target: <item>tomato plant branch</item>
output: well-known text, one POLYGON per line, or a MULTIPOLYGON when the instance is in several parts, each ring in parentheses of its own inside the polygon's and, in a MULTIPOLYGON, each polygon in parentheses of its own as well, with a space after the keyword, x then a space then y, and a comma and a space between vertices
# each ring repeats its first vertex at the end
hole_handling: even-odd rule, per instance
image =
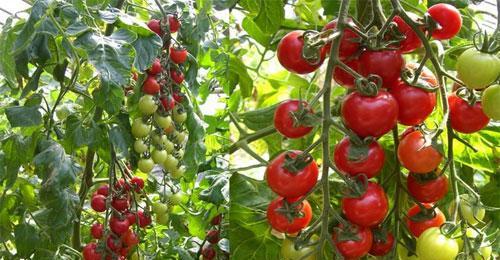
POLYGON ((222 153, 226 153, 232 154, 242 147, 240 147, 242 143, 246 143, 248 144, 252 142, 260 139, 264 137, 272 134, 276 132, 276 130, 273 125, 268 127, 264 128, 246 136, 241 137, 238 141, 233 144, 226 149, 223 150, 222 153))

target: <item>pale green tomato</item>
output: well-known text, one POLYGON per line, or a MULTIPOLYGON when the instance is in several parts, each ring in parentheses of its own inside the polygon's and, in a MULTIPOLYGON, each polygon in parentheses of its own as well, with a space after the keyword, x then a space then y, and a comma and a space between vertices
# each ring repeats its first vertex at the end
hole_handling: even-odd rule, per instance
POLYGON ((157 110, 158 106, 155 101, 153 96, 151 95, 145 95, 141 97, 138 103, 139 111, 144 115, 150 115, 154 113, 157 110))
POLYGON ((402 245, 397 245, 397 251, 399 260, 418 260, 420 259, 418 256, 414 255, 408 255, 409 253, 406 247, 402 245))
POLYGON ((138 163, 138 167, 141 172, 148 173, 152 170, 154 166, 154 162, 152 159, 148 158, 142 158, 144 159, 140 159, 138 163))
MULTIPOLYGON (((283 258, 283 260, 315 260, 317 254, 313 252, 316 250, 316 246, 303 247, 298 250, 296 250, 294 245, 294 241, 288 238, 285 238, 282 243, 281 249, 281 253, 283 258)), ((317 235, 313 235, 310 240, 309 242, 312 243, 316 242, 318 240, 318 236, 317 235)))
POLYGON ((175 140, 177 144, 183 144, 185 142, 186 138, 186 133, 184 132, 176 132, 175 136, 175 140))
POLYGON ((139 139, 134 142, 134 150, 138 153, 140 154, 146 152, 148 150, 148 146, 145 144, 143 140, 139 139))
POLYGON ((171 176, 175 179, 179 179, 183 177, 185 173, 185 167, 181 166, 182 167, 179 167, 175 169, 171 172, 171 176))
POLYGON ((133 121, 132 126, 132 134, 134 137, 139 138, 146 137, 149 133, 150 132, 150 128, 148 125, 143 122, 142 118, 137 118, 133 121))
MULTIPOLYGON (((480 249, 479 247, 479 252, 473 252, 474 260, 486 260, 490 259, 492 251, 492 247, 488 244, 486 243, 482 243, 480 249)), ((470 239, 476 238, 479 234, 472 228, 467 228, 466 233, 467 237, 472 238, 470 239)), ((463 251, 463 242, 462 237, 460 237, 456 239, 459 246, 459 251, 463 251)))
POLYGON ((461 195, 460 196, 461 200, 460 201, 460 210, 464 219, 468 221, 468 223, 472 225, 477 225, 478 221, 483 219, 485 215, 485 209, 479 205, 479 203, 476 198, 472 197, 467 194, 463 194, 461 195))
POLYGON ((160 202, 153 202, 152 205, 153 212, 158 215, 162 214, 167 213, 169 209, 168 205, 160 202))
POLYGON ((172 172, 177 169, 178 161, 173 155, 169 154, 168 153, 167 157, 163 163, 163 167, 170 172, 172 172))
POLYGON ((188 198, 184 193, 180 192, 170 195, 169 199, 169 203, 172 205, 178 205, 182 203, 186 203, 188 199, 188 198))
POLYGON ((162 143, 165 150, 170 154, 174 151, 175 147, 174 149, 174 144, 169 140, 167 139, 169 138, 164 138, 166 139, 162 141, 164 142, 162 143))
POLYGON ((173 112, 173 117, 174 121, 178 123, 182 123, 186 121, 187 115, 182 108, 178 109, 174 109, 173 112))
POLYGON ((162 213, 164 214, 160 214, 156 215, 156 220, 157 224, 168 226, 169 222, 169 214, 167 213, 162 213))
POLYGON ((162 135, 159 135, 155 133, 151 136, 151 139, 153 143, 153 144, 157 145, 161 145, 162 143, 162 135))
POLYGON ((58 106, 56 110, 56 117, 61 121, 65 120, 69 115, 71 112, 71 110, 68 104, 63 104, 59 106, 58 106))
POLYGON ((466 87, 473 89, 482 89, 492 84, 500 74, 500 59, 496 55, 480 52, 474 48, 470 48, 462 53, 457 60, 456 66, 458 75, 459 78, 465 83, 466 87))
POLYGON ((152 156, 151 156, 154 162, 158 164, 162 164, 166 159, 168 154, 167 153, 165 150, 155 150, 152 152, 152 156))
POLYGON ((170 128, 172 125, 172 120, 170 116, 165 116, 165 117, 160 115, 156 113, 154 116, 154 119, 159 126, 163 129, 170 128))
POLYGON ((483 111, 488 117, 494 120, 500 120, 500 107, 499 103, 500 99, 500 85, 492 85, 485 89, 482 93, 481 103, 483 111))
POLYGON ((459 245, 455 239, 446 237, 445 235, 441 234, 439 227, 431 227, 422 233, 417 240, 417 247, 416 251, 419 258, 427 260, 454 260, 459 252, 459 245))

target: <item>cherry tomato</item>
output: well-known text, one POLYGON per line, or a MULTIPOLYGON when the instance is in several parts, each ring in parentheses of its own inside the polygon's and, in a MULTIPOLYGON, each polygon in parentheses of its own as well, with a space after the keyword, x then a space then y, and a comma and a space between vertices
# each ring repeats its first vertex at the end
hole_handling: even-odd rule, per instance
POLYGON ((280 212, 279 213, 279 209, 283 208, 283 204, 285 199, 282 197, 278 197, 269 204, 267 211, 267 217, 268 221, 272 228, 280 232, 292 234, 298 232, 308 225, 312 218, 312 210, 310 205, 307 200, 303 200, 301 204, 296 207, 295 210, 298 216, 299 211, 302 215, 302 217, 296 217, 290 222, 287 217, 280 212))
POLYGON ((143 228, 150 225, 152 222, 151 216, 147 213, 146 213, 142 210, 138 210, 137 214, 139 227, 143 228))
POLYGON ((422 174, 409 174, 407 180, 407 187, 409 194, 419 202, 428 203, 432 203, 437 201, 443 198, 447 194, 448 190, 448 179, 445 174, 440 172, 438 176, 432 179, 426 180, 418 180, 418 177, 422 174))
POLYGON ((164 168, 170 172, 172 172, 176 170, 177 169, 178 161, 172 154, 168 154, 167 158, 165 160, 162 165, 164 168))
POLYGON ((169 53, 171 61, 177 64, 181 64, 185 62, 187 58, 187 54, 188 54, 187 50, 183 48, 178 48, 170 47, 170 53, 169 53))
POLYGON ((150 76, 148 76, 143 84, 143 85, 142 89, 144 93, 152 95, 154 95, 158 94, 160 90, 160 86, 154 77, 150 76))
POLYGON ((175 105, 175 101, 172 97, 168 96, 169 97, 161 97, 160 100, 165 111, 169 111, 173 109, 174 109, 175 105))
POLYGON ((459 248, 457 241, 453 238, 449 238, 442 234, 439 227, 431 227, 423 232, 417 240, 416 250, 418 255, 420 259, 431 260, 454 260, 458 254, 459 248))
POLYGON ((318 178, 318 168, 316 162, 313 160, 299 170, 295 172, 285 168, 287 156, 294 158, 301 154, 301 151, 291 151, 282 153, 272 160, 267 167, 266 172, 267 183, 272 190, 279 195, 288 198, 296 198, 304 195, 314 187, 318 178))
POLYGON ((164 150, 157 150, 155 149, 152 153, 151 155, 153 160, 156 164, 161 164, 166 160, 168 153, 164 150))
POLYGON ((340 241, 336 238, 338 237, 337 230, 335 230, 332 236, 333 241, 336 247, 340 254, 347 259, 358 259, 366 255, 369 251, 371 247, 373 240, 373 236, 370 228, 360 227, 353 225, 352 229, 353 228, 355 232, 356 239, 350 240, 340 241))
POLYGON ((461 195, 460 196, 460 210, 463 217, 469 224, 474 225, 478 224, 483 219, 485 215, 485 209, 480 205, 478 200, 474 197, 471 196, 467 194, 463 194, 461 195))
POLYGON ((130 189, 130 187, 128 183, 122 178, 120 179, 116 182, 114 186, 115 190, 120 191, 129 191, 130 189))
POLYGON ((152 68, 148 69, 148 74, 152 76, 154 76, 158 74, 162 71, 162 66, 160 61, 157 57, 153 62, 151 67, 152 68))
POLYGON ((303 35, 304 31, 297 30, 290 32, 282 38, 277 47, 277 56, 280 63, 284 68, 291 72, 299 74, 306 74, 314 71, 321 66, 324 60, 325 56, 324 52, 321 52, 321 57, 317 64, 313 64, 303 58, 302 52, 304 45, 303 35))
POLYGON ((397 100, 399 109, 398 118, 399 123, 410 126, 413 125, 417 125, 423 122, 432 112, 436 104, 436 97, 435 93, 432 93, 419 88, 408 85, 405 82, 401 81, 397 84, 393 85, 393 87, 389 90, 391 94, 397 100))
POLYGON ((217 230, 210 230, 207 232, 206 239, 207 241, 212 244, 217 244, 220 240, 219 231, 217 230))
POLYGON ((480 100, 473 105, 471 105, 466 101, 454 94, 448 95, 449 109, 450 113, 449 115, 452 128, 457 131, 463 133, 473 133, 478 131, 482 129, 488 125, 490 119, 483 112, 480 100))
POLYGON ((174 102, 181 103, 182 103, 182 102, 184 98, 184 94, 183 94, 179 92, 174 92, 172 95, 174 100, 176 101, 174 102))
MULTIPOLYGON (((435 215, 433 218, 419 221, 412 220, 411 217, 417 215, 420 211, 419 205, 415 205, 409 209, 407 215, 408 217, 406 221, 408 229, 413 236, 418 237, 426 230, 432 227, 440 227, 446 220, 444 214, 437 208, 434 209, 435 215)), ((424 203, 423 205, 428 209, 432 207, 432 204, 424 203)))
POLYGON ((466 87, 473 89, 482 89, 492 84, 500 74, 500 58, 493 54, 484 53, 479 51, 474 48, 470 48, 462 53, 457 59, 456 68, 459 78, 465 83, 466 87))
POLYGON ((144 188, 144 180, 142 178, 135 176, 130 180, 130 184, 134 187, 134 191, 138 193, 139 192, 144 188))
POLYGON ((302 137, 306 135, 312 131, 313 127, 302 125, 294 120, 294 112, 300 112, 300 106, 302 106, 302 109, 307 111, 307 113, 313 114, 312 108, 309 108, 308 103, 304 101, 300 102, 299 100, 288 100, 283 102, 279 105, 275 111, 274 118, 274 125, 278 132, 288 138, 298 138, 302 137))
POLYGON ((112 216, 109 221, 109 224, 111 231, 118 235, 121 235, 128 231, 130 224, 127 218, 120 219, 120 218, 113 216, 112 216))
POLYGON ((91 207, 97 212, 102 212, 106 211, 106 197, 102 195, 98 194, 97 194, 93 196, 91 200, 91 207))
POLYGON ((132 135, 137 138, 141 138, 146 136, 148 135, 150 131, 150 127, 143 122, 142 119, 143 118, 138 118, 134 120, 132 124, 132 135))
POLYGON ((386 194, 381 186, 372 182, 368 182, 368 185, 364 194, 357 198, 352 198, 346 197, 341 200, 342 207, 342 211, 345 216, 350 222, 363 227, 371 227, 380 224, 384 219, 388 211, 388 206, 389 206, 386 194))
POLYGON ((351 142, 349 137, 344 137, 336 146, 334 152, 334 161, 339 170, 352 176, 355 176, 361 174, 365 174, 367 178, 371 178, 377 175, 383 167, 385 158, 385 154, 383 149, 377 141, 371 142, 368 146, 368 151, 365 157, 355 156, 357 157, 350 158, 350 149, 356 149, 351 142))
POLYGON ((154 166, 154 162, 152 159, 148 158, 142 158, 144 159, 140 159, 138 163, 138 167, 141 172, 148 173, 152 170, 154 166))
POLYGON ((100 186, 99 187, 96 191, 97 193, 98 194, 102 195, 106 197, 109 195, 109 185, 105 184, 104 184, 100 186))
POLYGON ((161 28, 160 21, 156 19, 151 19, 147 24, 147 25, 151 31, 155 32, 157 35, 162 36, 163 34, 163 32, 161 28))
POLYGON ((170 218, 170 215, 168 213, 165 213, 161 214, 157 214, 156 217, 156 224, 168 226, 170 218))
POLYGON ((171 69, 170 72, 171 79, 177 84, 181 84, 184 80, 184 74, 180 71, 174 70, 176 69, 171 69))
POLYGON ((386 88, 390 88, 391 84, 398 80, 405 65, 405 62, 400 51, 398 50, 383 50, 375 51, 367 50, 362 53, 359 58, 360 64, 360 71, 362 75, 367 76, 371 74, 377 75, 381 77, 382 81, 382 85, 386 88))
POLYGON ((341 108, 341 114, 345 125, 358 135, 363 138, 368 136, 379 137, 390 131, 397 124, 398 110, 397 101, 387 92, 383 90, 379 90, 377 96, 364 96, 360 93, 356 91, 346 96, 343 101, 341 108))
POLYGON ((411 172, 423 174, 424 173, 428 173, 436 169, 442 161, 443 157, 435 148, 430 145, 425 147, 425 141, 423 136, 420 131, 415 131, 406 135, 401 141, 398 148, 397 155, 402 165, 411 172))
MULTIPOLYGON (((285 238, 282 243, 281 248, 281 254, 284 260, 316 260, 316 254, 315 250, 316 250, 315 246, 308 246, 304 245, 296 250, 294 241, 288 238, 285 238)), ((317 235, 314 235, 310 238, 309 243, 313 243, 317 242, 319 238, 317 235)))
MULTIPOLYGON (((340 43, 339 50, 339 58, 343 59, 353 55, 357 52, 360 46, 359 40, 360 38, 355 32, 350 29, 344 29, 342 38, 340 43)), ((338 22, 336 18, 335 20, 330 21, 330 22, 324 26, 323 31, 330 29, 335 29, 338 22)), ((331 43, 329 43, 324 46, 324 52, 329 55, 331 48, 331 43)), ((357 27, 354 23, 351 18, 347 18, 347 22, 351 24, 352 26, 357 27)))
POLYGON ((93 238, 98 239, 102 238, 104 231, 104 227, 102 223, 96 222, 91 227, 91 234, 93 238))
POLYGON ((158 215, 164 214, 168 212, 169 208, 167 204, 159 202, 153 202, 152 205, 153 212, 158 215))
MULTIPOLYGON (((355 84, 355 78, 350 74, 339 67, 338 66, 334 68, 333 76, 334 80, 340 85, 347 88, 353 88, 355 84)), ((352 59, 344 62, 346 65, 355 71, 359 73, 360 71, 360 64, 358 59, 352 59)))
POLYGON ((439 27, 432 32, 432 37, 435 39, 442 40, 449 39, 455 36, 459 32, 462 25, 462 19, 459 11, 452 5, 443 3, 439 3, 430 7, 427 11, 430 16, 434 21, 438 23, 439 27))
POLYGON ((128 211, 130 212, 126 212, 125 215, 125 216, 129 222, 130 225, 132 225, 136 223, 136 214, 132 212, 128 211))
POLYGON ((150 115, 154 113, 157 110, 158 106, 155 101, 154 97, 151 95, 144 95, 139 99, 138 106, 140 112, 144 115, 150 115))
POLYGON ((182 107, 178 107, 178 108, 173 110, 173 117, 174 121, 178 123, 182 123, 186 121, 187 117, 187 114, 182 107))
POLYGON ((180 28, 181 25, 179 19, 178 21, 177 17, 172 15, 168 15, 168 19, 169 27, 170 32, 173 33, 177 32, 180 28))
POLYGON ((97 251, 97 244, 93 242, 91 242, 84 247, 82 251, 83 259, 86 260, 100 260, 102 259, 102 255, 98 252, 97 251))
POLYGON ((126 211, 129 207, 129 202, 127 198, 120 198, 116 197, 112 199, 111 206, 116 210, 120 212, 122 212, 126 211))
MULTIPOLYGON (((393 20, 396 23, 399 30, 405 37, 405 39, 400 42, 400 48, 399 48, 402 53, 408 53, 422 46, 422 42, 418 36, 406 22, 399 16, 395 16, 393 20)), ((408 13, 408 14, 414 21, 418 20, 416 15, 412 13, 408 13)))
POLYGON ((109 235, 106 241, 106 244, 109 249, 114 252, 118 253, 123 246, 122 241, 122 240, 111 235, 109 235))
POLYGON ((483 112, 490 118, 494 120, 500 120, 500 106, 498 106, 498 100, 500 100, 500 85, 494 85, 487 88, 487 89, 482 92, 482 100, 481 98, 483 112))
POLYGON ((128 247, 132 247, 138 244, 139 242, 139 238, 137 234, 132 230, 128 230, 127 232, 122 235, 122 240, 124 244, 128 247))
MULTIPOLYGON (((489 260, 491 256, 492 252, 492 248, 487 241, 484 241, 484 242, 480 244, 479 250, 475 251, 473 254, 473 260, 489 260)), ((477 238, 478 235, 479 237, 479 233, 474 229, 470 227, 466 229, 466 234, 468 238, 473 239, 477 238)), ((457 238, 457 240, 459 248, 459 252, 461 252, 463 248, 463 242, 462 237, 457 238)))
POLYGON ((211 222, 210 220, 211 225, 215 226, 220 225, 220 224, 222 220, 222 214, 219 214, 213 218, 212 218, 211 222))
POLYGON ((392 249, 394 245, 395 240, 393 234, 389 231, 384 239, 379 239, 375 236, 373 236, 373 242, 370 250, 369 253, 374 256, 383 256, 389 253, 392 249))
POLYGON ((203 260, 211 260, 215 258, 216 254, 216 252, 212 245, 208 244, 202 248, 202 250, 201 255, 203 256, 203 260))

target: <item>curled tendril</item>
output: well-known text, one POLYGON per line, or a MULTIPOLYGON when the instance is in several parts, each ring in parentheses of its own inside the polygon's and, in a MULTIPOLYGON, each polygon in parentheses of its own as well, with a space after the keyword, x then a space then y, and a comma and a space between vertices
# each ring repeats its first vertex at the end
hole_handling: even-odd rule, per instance
POLYGON ((367 96, 375 96, 378 94, 378 90, 381 88, 382 84, 382 79, 379 75, 371 74, 367 76, 369 77, 363 78, 358 78, 355 80, 355 84, 356 88, 362 95, 367 96))

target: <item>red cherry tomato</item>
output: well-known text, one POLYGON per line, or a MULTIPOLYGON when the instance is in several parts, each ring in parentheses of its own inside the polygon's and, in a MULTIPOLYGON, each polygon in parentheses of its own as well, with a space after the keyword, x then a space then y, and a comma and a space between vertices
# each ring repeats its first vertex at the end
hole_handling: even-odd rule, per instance
POLYGON ((147 25, 151 31, 155 32, 157 35, 162 36, 163 34, 163 32, 161 28, 160 21, 156 19, 151 19, 147 24, 147 25))
POLYGON ((222 220, 222 214, 220 214, 216 216, 211 220, 210 224, 211 222, 211 225, 216 226, 220 224, 222 220))
POLYGON ((373 97, 368 96, 364 96, 357 91, 353 92, 345 97, 342 104, 341 111, 342 118, 346 126, 363 138, 368 136, 379 137, 390 131, 397 124, 398 110, 397 102, 387 91, 379 90, 377 95, 373 97))
POLYGON ((130 189, 130 187, 128 183, 122 178, 123 179, 120 179, 116 182, 114 186, 115 190, 120 191, 129 191, 130 189))
POLYGON ((113 237, 112 235, 109 235, 106 241, 106 244, 109 249, 114 252, 119 252, 123 245, 121 239, 113 237))
POLYGON ((381 239, 377 239, 376 235, 374 237, 372 245, 370 250, 369 253, 374 256, 383 256, 387 254, 393 249, 394 243, 395 242, 393 234, 390 232, 388 232, 386 238, 385 236, 385 240, 381 239))
POLYGON ((439 173, 438 177, 428 180, 417 180, 418 176, 410 173, 407 179, 407 188, 410 195, 418 201, 424 203, 432 203, 437 201, 441 199, 445 196, 448 191, 448 178, 443 173, 439 173))
POLYGON ((297 213, 301 212, 303 217, 296 217, 290 222, 287 217, 278 210, 282 208, 285 199, 282 197, 278 197, 269 204, 267 211, 267 218, 270 225, 276 230, 280 232, 292 234, 298 232, 308 225, 312 218, 312 210, 307 200, 302 201, 301 205, 298 205, 295 209, 297 213))
POLYGON ((132 212, 127 212, 126 211, 125 216, 129 222, 130 225, 132 225, 136 223, 136 214, 132 212))
POLYGON ((347 259, 358 259, 366 255, 369 251, 371 247, 373 240, 373 236, 371 231, 369 228, 354 226, 356 230, 356 235, 357 239, 350 240, 340 241, 336 238, 338 237, 337 230, 335 230, 332 236, 333 241, 337 249, 342 256, 347 259))
POLYGON ((91 207, 97 212, 102 212, 106 211, 106 197, 102 195, 98 194, 97 194, 93 196, 91 200, 91 207))
POLYGON ((278 132, 288 138, 298 138, 302 137, 306 135, 312 131, 313 127, 296 124, 292 113, 299 111, 299 107, 302 106, 302 108, 312 114, 313 112, 311 108, 309 108, 308 103, 304 101, 300 102, 299 100, 288 100, 281 103, 277 108, 274 115, 274 125, 278 132))
POLYGON ((177 84, 181 84, 184 80, 184 74, 180 71, 176 71, 178 70, 171 69, 170 72, 171 79, 177 84))
POLYGON ((215 258, 216 254, 216 252, 212 245, 208 244, 209 245, 205 245, 202 249, 201 255, 203 256, 203 260, 211 260, 215 258))
POLYGON ((91 227, 91 234, 93 238, 98 239, 102 238, 104 231, 104 227, 102 223, 96 222, 91 227))
POLYGON ((402 69, 404 68, 405 62, 400 51, 398 50, 387 50, 373 51, 367 50, 362 53, 359 58, 360 66, 360 70, 362 75, 367 76, 370 74, 374 74, 380 76, 382 80, 382 83, 385 88, 390 88, 391 84, 398 80, 401 74, 402 69))
MULTIPOLYGON (((339 48, 339 57, 342 59, 346 58, 356 53, 360 46, 359 40, 359 36, 355 32, 350 29, 345 28, 343 34, 339 48)), ((335 29, 338 22, 336 18, 335 20, 330 21, 330 22, 324 26, 323 31, 330 29, 335 29)), ((327 43, 324 47, 326 55, 329 54, 331 49, 331 43, 327 43)), ((349 23, 353 26, 356 27, 351 18, 348 18, 347 21, 349 23)))
POLYGON ((175 100, 170 96, 166 97, 161 97, 160 100, 162 105, 165 110, 165 111, 169 111, 174 109, 175 107, 175 100))
POLYGON ((299 74, 306 74, 314 71, 321 66, 325 57, 324 52, 321 52, 321 59, 317 64, 313 64, 303 58, 302 54, 302 50, 304 46, 304 41, 302 37, 304 31, 297 30, 290 32, 282 38, 278 45, 277 50, 277 56, 280 63, 283 67, 289 71, 299 74))
POLYGON ((135 81, 139 80, 138 79, 138 73, 134 71, 132 73, 132 79, 135 81))
POLYGON ((148 214, 147 214, 142 210, 138 210, 137 215, 138 219, 138 223, 141 228, 143 228, 150 225, 152 222, 151 216, 148 214))
POLYGON ((181 103, 182 103, 183 99, 184 99, 184 95, 182 93, 178 92, 174 92, 172 95, 174 100, 176 101, 174 102, 181 103))
MULTIPOLYGON (((418 237, 426 230, 431 227, 440 227, 446 220, 444 214, 437 208, 434 209, 435 213, 434 217, 430 219, 419 221, 415 221, 410 219, 410 217, 414 216, 420 212, 420 209, 418 205, 414 205, 414 206, 410 208, 407 214, 408 217, 406 221, 407 222, 407 226, 410 232, 413 236, 418 237)), ((432 207, 432 204, 422 204, 428 209, 432 207)))
POLYGON ((450 115, 449 115, 452 128, 457 131, 463 133, 473 133, 478 131, 482 129, 488 125, 490 119, 485 114, 482 109, 482 105, 480 101, 478 101, 472 106, 466 101, 452 93, 448 98, 450 115))
POLYGON ((177 64, 181 64, 185 62, 187 58, 187 54, 188 54, 187 50, 183 48, 178 48, 170 47, 170 58, 173 62, 177 64))
POLYGON ((139 242, 139 238, 137 234, 132 230, 128 230, 127 232, 122 235, 122 240, 124 244, 128 247, 132 247, 138 244, 139 242))
POLYGON ((173 33, 177 32, 180 28, 181 25, 179 21, 176 16, 170 15, 169 14, 168 19, 170 32, 173 33))
POLYGON ((154 77, 150 76, 148 76, 144 83, 142 88, 143 92, 147 94, 154 95, 158 94, 160 91, 160 86, 154 77))
POLYGON ((432 32, 432 37, 436 39, 441 40, 449 39, 455 36, 459 32, 462 25, 462 19, 459 11, 453 5, 443 3, 439 3, 430 7, 427 11, 430 16, 434 21, 438 23, 439 27, 432 32))
POLYGON ((435 148, 429 145, 424 147, 425 141, 423 136, 420 131, 415 131, 406 135, 401 141, 399 145, 397 153, 399 160, 403 166, 411 172, 416 173, 422 173, 420 174, 428 173, 436 169, 442 161, 443 157, 435 148))
POLYGON ((157 57, 152 64, 151 68, 149 69, 148 70, 148 74, 152 76, 154 76, 158 74, 162 71, 162 66, 160 61, 157 57))
MULTIPOLYGON (((351 88, 354 87, 355 83, 355 78, 350 74, 339 67, 335 67, 333 74, 334 80, 340 85, 347 88, 351 88)), ((344 61, 345 64, 349 67, 355 71, 359 73, 360 68, 360 64, 358 59, 352 59, 348 61, 344 61)))
POLYGON ((368 146, 368 152, 365 158, 349 158, 349 152, 353 145, 351 142, 349 137, 344 137, 336 146, 334 152, 334 161, 339 170, 352 176, 355 176, 361 174, 365 174, 367 178, 371 178, 377 175, 382 168, 384 164, 385 154, 383 149, 377 141, 371 142, 368 146))
POLYGON ((220 240, 219 231, 217 230, 210 230, 207 232, 206 239, 207 241, 212 244, 217 244, 220 240))
POLYGON ((139 192, 144 188, 144 180, 141 178, 134 176, 130 181, 130 183, 134 188, 135 186, 134 191, 138 193, 139 192))
POLYGON ((270 162, 266 170, 266 176, 268 185, 274 192, 283 197, 290 198, 296 198, 304 195, 314 187, 318 178, 318 168, 316 162, 313 160, 302 169, 296 172, 291 172, 285 168, 286 157, 287 155, 295 159, 302 151, 288 151, 290 152, 285 152, 279 155, 270 162))
POLYGON ((127 218, 121 219, 117 217, 113 216, 110 219, 109 224, 111 231, 118 235, 121 235, 128 231, 130 224, 127 218))
POLYGON ((396 84, 395 83, 389 91, 391 95, 395 98, 398 104, 399 109, 398 118, 399 123, 410 126, 419 124, 423 122, 432 112, 436 104, 436 97, 435 93, 429 92, 419 88, 411 86, 402 81, 401 81, 396 84))
MULTIPOLYGON (((400 42, 400 51, 403 53, 408 53, 422 46, 422 42, 418 36, 406 22, 400 17, 399 16, 395 16, 393 20, 396 23, 399 30, 405 37, 405 39, 400 42)), ((414 20, 416 20, 417 16, 413 13, 409 13, 410 17, 414 20)))
POLYGON ((120 212, 122 212, 126 211, 129 207, 129 202, 127 198, 120 198, 116 197, 112 199, 111 206, 116 210, 120 212))
POLYGON ((103 195, 103 196, 107 197, 109 194, 109 185, 105 184, 103 185, 102 185, 96 190, 97 194, 103 195))
POLYGON ((389 206, 386 194, 381 186, 370 181, 365 192, 360 198, 343 198, 341 202, 342 206, 342 212, 350 222, 363 227, 372 227, 381 223, 384 219, 388 211, 388 206, 389 206))
POLYGON ((97 251, 97 244, 93 242, 88 244, 83 248, 82 252, 83 258, 85 260, 100 260, 102 259, 102 255, 98 252, 97 251))

